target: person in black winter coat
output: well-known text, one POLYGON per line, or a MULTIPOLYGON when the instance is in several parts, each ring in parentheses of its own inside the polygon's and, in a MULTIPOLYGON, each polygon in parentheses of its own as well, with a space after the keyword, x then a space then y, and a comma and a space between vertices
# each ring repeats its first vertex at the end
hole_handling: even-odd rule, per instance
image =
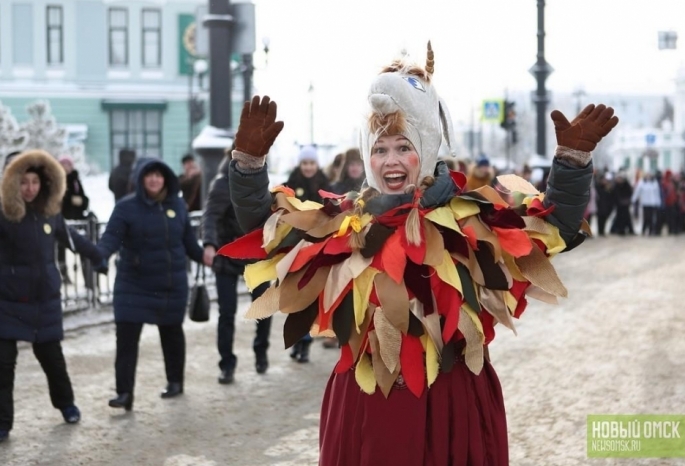
POLYGON ((615 207, 615 200, 613 191, 614 187, 613 182, 613 176, 608 172, 606 173, 601 173, 595 177, 596 198, 597 208, 598 230, 599 236, 605 236, 606 224, 615 207))
MULTIPOLYGON (((319 203, 323 202, 318 190, 331 191, 331 187, 328 179, 319 166, 318 155, 316 148, 312 146, 306 146, 301 149, 298 158, 298 165, 291 173, 285 185, 293 189, 297 198, 302 201, 311 201, 319 203)), ((312 340, 311 334, 308 334, 293 346, 290 356, 294 360, 301 363, 305 363, 309 362, 309 350, 312 340)))
MULTIPOLYGON (((233 241, 243 235, 236 218, 230 196, 227 172, 231 155, 227 155, 219 167, 217 175, 210 186, 202 221, 202 239, 205 249, 205 262, 211 262, 215 273, 219 308, 219 315, 217 333, 217 345, 220 356, 219 367, 221 371, 218 380, 220 384, 231 384, 234 380, 234 374, 237 364, 237 358, 233 350, 235 327, 235 316, 237 308, 237 286, 239 276, 243 274, 245 263, 215 253, 220 247, 233 241)), ((264 374, 268 368, 268 359, 267 354, 271 324, 271 317, 257 321, 256 335, 253 341, 253 349, 255 353, 255 366, 257 373, 264 374)), ((266 283, 252 290, 251 295, 253 301, 262 295, 270 285, 266 283)))
POLYGON ((614 204, 616 209, 616 214, 610 232, 624 237, 625 234, 634 235, 634 231, 630 211, 633 189, 623 173, 619 173, 616 177, 616 181, 614 186, 613 193, 614 204))
POLYGON ((188 300, 188 282, 186 256, 197 262, 203 262, 203 252, 192 229, 184 201, 179 196, 178 179, 169 166, 160 160, 152 159, 141 165, 137 173, 136 191, 120 200, 115 206, 98 246, 103 256, 108 257, 116 252, 120 253, 113 293, 113 301, 117 343, 115 368, 117 397, 108 402, 113 407, 132 408, 139 339, 144 323, 158 325, 165 363, 167 386, 161 397, 169 398, 183 393, 185 354, 185 339, 182 326, 188 300))
POLYGON ((133 170, 133 164, 136 158, 136 154, 134 150, 128 149, 121 149, 119 152, 119 165, 112 170, 109 179, 109 189, 114 194, 115 202, 118 201, 132 191, 129 181, 133 170))
POLYGON ((75 232, 68 229, 60 212, 62 199, 65 191, 65 172, 53 157, 44 151, 31 150, 14 157, 5 168, 0 189, 1 194, 0 225, 0 441, 6 439, 13 425, 13 397, 14 377, 17 354, 17 341, 32 342, 34 353, 46 375, 53 406, 61 411, 66 423, 77 423, 80 419, 80 413, 74 402, 74 396, 61 346, 63 335, 60 277, 55 261, 55 242, 59 241, 89 258, 104 272, 103 259, 96 247, 75 232))
POLYGON ((332 192, 339 194, 345 194, 351 191, 359 192, 366 177, 363 162, 359 150, 356 148, 352 148, 347 150, 344 157, 344 164, 342 168, 339 180, 331 186, 332 192))
MULTIPOLYGON (((70 220, 83 220, 87 218, 89 203, 89 199, 85 194, 78 172, 74 167, 72 158, 66 155, 57 159, 64 169, 66 174, 66 189, 64 197, 62 201, 62 214, 65 219, 70 220)), ((66 261, 65 247, 60 244, 58 246, 58 262, 60 271, 62 278, 66 283, 70 283, 66 261)), ((88 286, 92 288, 93 284, 88 275, 90 272, 84 268, 84 275, 88 286)))

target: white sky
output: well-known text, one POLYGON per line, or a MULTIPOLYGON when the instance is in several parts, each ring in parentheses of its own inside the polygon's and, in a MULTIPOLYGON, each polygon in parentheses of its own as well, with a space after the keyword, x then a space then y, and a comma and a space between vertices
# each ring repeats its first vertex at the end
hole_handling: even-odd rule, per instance
MULTIPOLYGON (((280 139, 281 144, 309 140, 309 83, 314 85, 315 139, 319 142, 352 142, 355 129, 363 114, 367 87, 372 77, 404 48, 421 64, 425 59, 425 44, 430 38, 435 52, 435 84, 440 95, 447 100, 454 122, 468 121, 472 105, 478 106, 483 98, 502 97, 507 88, 510 92, 535 90, 535 80, 527 71, 536 62, 537 0, 254 0, 257 6, 257 47, 261 48, 262 37, 270 37, 270 51, 266 68, 263 53, 256 53, 255 89, 279 103, 279 115, 287 125, 280 139)), ((685 0, 546 0, 546 58, 555 70, 546 83, 551 92, 570 92, 582 85, 586 92, 647 93, 672 93, 677 68, 685 54, 685 27, 678 29, 685 20, 685 0), (660 29, 679 31, 681 50, 658 51, 657 34, 660 29)))

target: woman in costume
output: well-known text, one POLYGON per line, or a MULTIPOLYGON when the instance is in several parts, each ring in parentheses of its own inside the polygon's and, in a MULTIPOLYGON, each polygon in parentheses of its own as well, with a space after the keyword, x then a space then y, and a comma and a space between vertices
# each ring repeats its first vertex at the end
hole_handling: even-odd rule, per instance
POLYGON ((500 385, 486 351, 493 337, 496 322, 512 328, 526 306, 527 296, 550 302, 567 294, 548 258, 581 243, 585 236, 581 228, 592 176, 591 150, 618 122, 610 107, 589 105, 570 123, 558 110, 552 113, 558 144, 546 194, 538 193, 528 182, 511 175, 498 179, 502 187, 529 195, 521 206, 510 207, 491 186, 465 191, 466 177, 435 161, 443 138, 449 147, 454 140, 448 110, 431 83, 434 65, 430 44, 425 68, 397 61, 386 67, 372 83, 368 96, 370 115, 362 128, 361 147, 368 187, 360 195, 328 196, 321 207, 299 202, 291 191, 282 187, 269 192, 264 158, 284 124, 276 121, 276 104, 266 97, 245 103, 229 173, 236 215, 247 235, 221 250, 221 255, 262 260, 245 268, 249 288, 275 278, 275 284, 248 310, 248 317, 263 318, 279 310, 288 315, 284 329, 285 346, 293 344, 305 333, 334 334, 341 344, 341 356, 330 378, 323 399, 320 429, 320 466, 431 465, 507 466, 508 462, 506 419, 500 385))

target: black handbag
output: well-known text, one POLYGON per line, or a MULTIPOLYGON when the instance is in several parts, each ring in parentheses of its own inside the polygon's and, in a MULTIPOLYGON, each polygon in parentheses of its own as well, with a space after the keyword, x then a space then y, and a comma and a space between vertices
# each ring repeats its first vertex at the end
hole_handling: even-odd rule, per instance
POLYGON ((188 312, 190 320, 197 322, 205 322, 209 320, 210 306, 210 302, 208 293, 205 282, 205 272, 204 265, 198 264, 195 281, 191 289, 190 299, 188 312), (202 271, 202 279, 200 282, 200 271, 202 271))

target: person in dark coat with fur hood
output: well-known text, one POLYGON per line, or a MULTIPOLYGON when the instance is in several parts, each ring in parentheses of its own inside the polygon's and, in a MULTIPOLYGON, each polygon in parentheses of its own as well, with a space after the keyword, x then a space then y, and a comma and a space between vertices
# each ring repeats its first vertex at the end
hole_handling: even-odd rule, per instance
POLYGON ((352 148, 345 151, 344 162, 340 175, 339 180, 333 184, 331 188, 333 193, 341 195, 352 191, 359 192, 366 177, 363 163, 360 152, 357 148, 352 148))
POLYGON ((165 363, 167 386, 161 398, 170 398, 183 393, 185 354, 185 339, 182 326, 188 299, 188 280, 186 256, 201 264, 203 260, 203 252, 191 227, 185 203, 179 195, 178 179, 169 166, 159 159, 149 159, 139 166, 136 175, 136 191, 123 198, 116 204, 98 247, 105 257, 120 252, 113 294, 113 303, 116 328, 116 360, 115 364, 117 397, 108 402, 111 407, 132 409, 139 340, 143 324, 153 324, 158 326, 165 363))
POLYGON ((13 394, 15 367, 18 353, 17 340, 32 343, 34 353, 47 377, 51 401, 54 407, 60 410, 66 423, 77 423, 80 419, 80 413, 74 402, 74 395, 61 345, 64 334, 60 290, 61 281, 55 258, 55 243, 59 242, 87 257, 104 272, 106 267, 96 247, 77 233, 69 230, 60 211, 66 183, 65 171, 49 153, 39 150, 30 150, 14 156, 6 162, 0 189, 1 194, 0 211, 0 441, 5 440, 13 426, 13 394))

